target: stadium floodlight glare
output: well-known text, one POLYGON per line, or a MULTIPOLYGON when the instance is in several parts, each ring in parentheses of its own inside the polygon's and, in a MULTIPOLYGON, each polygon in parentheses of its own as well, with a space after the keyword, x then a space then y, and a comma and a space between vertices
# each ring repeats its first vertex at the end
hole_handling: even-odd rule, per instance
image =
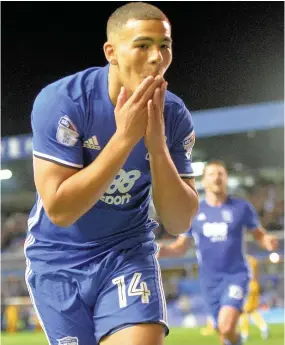
POLYGON ((269 260, 273 263, 278 263, 280 259, 280 257, 278 253, 274 252, 269 255, 269 260))
POLYGON ((12 171, 8 169, 2 169, 4 170, 0 170, 0 180, 6 180, 11 178, 12 176, 12 171))
POLYGON ((201 176, 203 173, 204 168, 205 164, 204 162, 194 162, 191 164, 193 169, 194 175, 195 176, 201 176))
POLYGON ((231 188, 236 188, 240 185, 239 180, 235 177, 229 177, 228 180, 228 186, 231 188))

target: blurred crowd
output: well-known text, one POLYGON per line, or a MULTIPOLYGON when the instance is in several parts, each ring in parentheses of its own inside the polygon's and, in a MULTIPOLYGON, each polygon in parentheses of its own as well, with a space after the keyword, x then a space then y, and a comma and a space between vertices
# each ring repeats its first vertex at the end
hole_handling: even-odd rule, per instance
POLYGON ((248 191, 247 195, 247 199, 253 204, 257 211, 260 218, 262 224, 268 231, 275 230, 284 230, 284 184, 275 184, 271 183, 269 184, 259 185, 255 187, 248 191))
POLYGON ((2 214, 1 221, 1 249, 2 253, 5 252, 16 252, 23 249, 25 239, 27 230, 28 215, 23 213, 13 213, 9 215, 2 214))
POLYGON ((20 296, 24 297, 29 296, 29 295, 25 281, 22 276, 17 276, 12 274, 7 276, 2 280, 1 285, 1 293, 2 299, 18 296, 20 296))

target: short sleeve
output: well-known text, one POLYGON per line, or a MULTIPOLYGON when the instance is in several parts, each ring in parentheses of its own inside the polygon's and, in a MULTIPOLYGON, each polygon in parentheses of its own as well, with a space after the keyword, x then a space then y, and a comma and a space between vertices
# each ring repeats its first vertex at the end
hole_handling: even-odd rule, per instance
POLYGON ((192 161, 192 151, 195 141, 195 135, 194 128, 191 115, 187 108, 186 108, 184 104, 178 109, 176 114, 172 114, 177 117, 176 123, 175 125, 173 139, 173 143, 170 149, 170 153, 173 161, 181 177, 193 177, 193 171, 191 163, 192 161))
POLYGON ((246 226, 248 230, 253 230, 259 227, 260 225, 260 223, 258 215, 254 207, 251 203, 247 202, 246 201, 245 218, 245 226, 246 226))
POLYGON ((42 90, 35 100, 31 117, 33 136, 33 155, 39 158, 48 160, 63 165, 76 168, 83 168, 83 151, 80 137, 82 134, 82 119, 75 103, 66 95, 60 93, 55 90, 46 88, 42 90))

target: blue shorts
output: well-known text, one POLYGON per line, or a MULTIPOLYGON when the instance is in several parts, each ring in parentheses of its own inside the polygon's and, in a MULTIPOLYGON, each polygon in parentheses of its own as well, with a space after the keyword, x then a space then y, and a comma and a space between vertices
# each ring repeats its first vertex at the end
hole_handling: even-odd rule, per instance
POLYGON ((224 279, 213 286, 214 285, 205 287, 202 281, 201 287, 202 286, 203 295, 204 299, 207 305, 208 312, 212 319, 214 327, 217 328, 218 324, 218 318, 220 310, 223 306, 231 306, 242 312, 245 299, 246 299, 248 292, 249 279, 248 274, 239 274, 225 277, 224 279))
POLYGON ((109 335, 123 328, 140 323, 158 323, 164 325, 166 334, 168 334, 166 307, 159 264, 154 254, 147 254, 138 247, 128 250, 111 252, 95 262, 76 269, 61 270, 51 273, 34 273, 28 265, 26 272, 26 280, 32 301, 50 345, 90 345, 99 344, 100 339, 106 335, 109 335))

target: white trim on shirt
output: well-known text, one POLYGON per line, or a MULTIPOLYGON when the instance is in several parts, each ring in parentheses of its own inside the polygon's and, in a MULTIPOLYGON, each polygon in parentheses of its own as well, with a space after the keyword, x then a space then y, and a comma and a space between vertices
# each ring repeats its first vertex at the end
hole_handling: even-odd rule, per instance
POLYGON ((84 165, 72 163, 58 158, 50 155, 46 154, 33 150, 33 154, 36 156, 37 156, 48 159, 52 161, 58 162, 65 165, 78 168, 82 168, 83 166, 84 165))

